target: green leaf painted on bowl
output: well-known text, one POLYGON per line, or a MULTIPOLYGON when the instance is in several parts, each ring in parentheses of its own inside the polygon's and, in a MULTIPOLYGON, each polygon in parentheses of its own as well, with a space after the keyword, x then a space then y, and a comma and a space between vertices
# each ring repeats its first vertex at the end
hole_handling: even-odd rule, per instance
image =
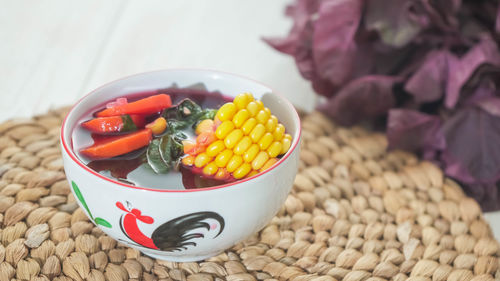
POLYGON ((99 217, 96 217, 95 219, 95 223, 102 226, 109 228, 111 228, 112 227, 110 223, 104 219, 99 217))
POLYGON ((94 219, 91 212, 90 211, 80 190, 77 185, 73 180, 72 183, 72 187, 74 191, 76 196, 83 206, 88 213, 92 220, 94 219))

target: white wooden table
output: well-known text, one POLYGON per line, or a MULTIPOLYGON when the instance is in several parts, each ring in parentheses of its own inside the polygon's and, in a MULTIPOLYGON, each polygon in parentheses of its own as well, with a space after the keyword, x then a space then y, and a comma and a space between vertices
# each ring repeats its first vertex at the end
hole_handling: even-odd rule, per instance
MULTIPOLYGON (((261 36, 284 35, 292 23, 282 15, 288 0, 259 0, 245 1, 223 0, 152 0, 148 1, 130 0, 88 0, 84 1, 68 0, 0 0, 0 122, 15 117, 26 117, 45 112, 49 109, 71 104, 88 92, 105 83, 124 76, 152 70, 183 67, 217 69, 240 74, 263 82, 283 94, 298 107, 308 110, 313 108, 316 100, 308 82, 301 78, 292 59, 273 50, 261 40, 261 36)), ((500 212, 486 214, 486 219, 490 222, 498 240, 500 240, 500 212)))

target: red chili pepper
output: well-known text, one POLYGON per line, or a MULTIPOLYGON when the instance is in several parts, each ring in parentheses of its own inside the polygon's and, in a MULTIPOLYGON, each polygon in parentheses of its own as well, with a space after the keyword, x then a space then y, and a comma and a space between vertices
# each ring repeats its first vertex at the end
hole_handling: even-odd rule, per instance
POLYGON ((163 94, 159 94, 142 99, 134 102, 122 104, 117 105, 103 110, 97 113, 97 117, 105 117, 121 115, 126 114, 137 114, 146 115, 159 112, 160 111, 171 106, 171 100, 169 95, 163 94))

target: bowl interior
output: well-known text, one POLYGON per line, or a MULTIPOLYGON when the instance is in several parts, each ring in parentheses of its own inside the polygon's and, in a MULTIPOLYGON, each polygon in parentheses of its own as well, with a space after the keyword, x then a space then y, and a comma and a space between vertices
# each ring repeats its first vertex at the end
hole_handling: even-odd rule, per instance
POLYGON ((135 93, 160 89, 168 88, 174 85, 180 88, 183 88, 202 83, 208 91, 220 91, 224 96, 234 97, 238 94, 244 92, 249 92, 262 101, 280 121, 286 127, 287 133, 291 134, 293 138, 292 146, 288 153, 289 155, 297 145, 300 135, 300 120, 292 104, 281 96, 276 94, 268 87, 250 79, 242 77, 237 75, 214 71, 206 70, 167 70, 144 73, 131 76, 111 82, 93 91, 76 103, 67 116, 62 127, 62 141, 64 149, 71 157, 74 161, 79 162, 80 166, 84 167, 89 170, 78 158, 73 151, 71 141, 71 136, 73 129, 85 114, 99 106, 103 106, 108 101, 135 93))

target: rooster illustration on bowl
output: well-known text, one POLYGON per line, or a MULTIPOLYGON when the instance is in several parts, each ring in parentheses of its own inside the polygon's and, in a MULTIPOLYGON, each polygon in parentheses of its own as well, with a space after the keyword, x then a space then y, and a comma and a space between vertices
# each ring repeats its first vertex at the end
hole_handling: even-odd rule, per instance
POLYGON ((195 247, 197 239, 204 239, 211 232, 217 232, 213 238, 218 237, 224 229, 225 223, 223 217, 216 213, 208 211, 191 213, 170 220, 162 224, 153 231, 150 237, 144 234, 139 227, 138 221, 148 224, 153 224, 155 220, 151 217, 143 214, 139 209, 131 207, 129 202, 126 202, 126 206, 120 202, 116 202, 116 207, 125 212, 120 219, 120 227, 122 232, 132 241, 141 246, 151 249, 171 252, 187 250, 188 246, 195 247))

